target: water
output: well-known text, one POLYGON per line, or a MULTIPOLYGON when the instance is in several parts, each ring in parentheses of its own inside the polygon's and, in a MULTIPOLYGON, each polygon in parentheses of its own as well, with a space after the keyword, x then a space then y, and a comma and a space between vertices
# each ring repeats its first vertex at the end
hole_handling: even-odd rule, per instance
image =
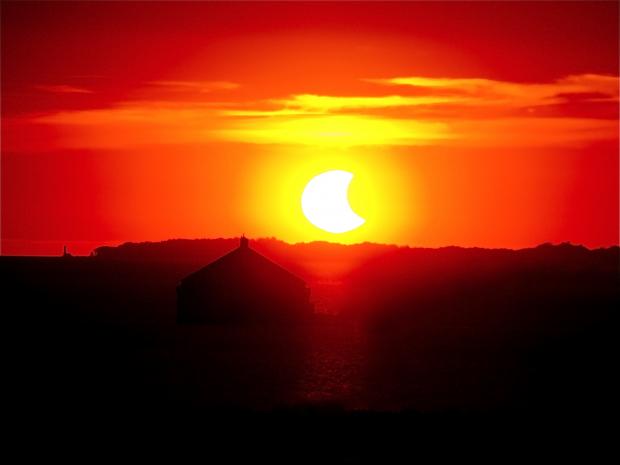
POLYGON ((413 335, 372 331, 351 322, 340 322, 336 320, 299 327, 173 326, 163 339, 160 334, 134 351, 132 365, 138 370, 131 373, 147 390, 157 386, 159 396, 174 406, 217 408, 235 407, 262 410, 303 405, 331 405, 350 410, 450 410, 487 409, 517 402, 522 393, 519 387, 527 378, 527 360, 513 350, 499 350, 498 335, 478 336, 470 340, 449 341, 440 334, 413 335))

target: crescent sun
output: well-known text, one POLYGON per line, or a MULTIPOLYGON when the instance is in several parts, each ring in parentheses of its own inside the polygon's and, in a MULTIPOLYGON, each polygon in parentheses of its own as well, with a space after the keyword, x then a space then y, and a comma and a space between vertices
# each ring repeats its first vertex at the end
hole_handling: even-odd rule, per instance
POLYGON ((330 170, 313 177, 307 184, 303 192, 301 199, 302 210, 307 219, 315 226, 328 232, 337 234, 347 232, 357 228, 364 224, 365 220, 353 211, 348 201, 348 189, 353 177, 352 173, 341 170, 330 170))

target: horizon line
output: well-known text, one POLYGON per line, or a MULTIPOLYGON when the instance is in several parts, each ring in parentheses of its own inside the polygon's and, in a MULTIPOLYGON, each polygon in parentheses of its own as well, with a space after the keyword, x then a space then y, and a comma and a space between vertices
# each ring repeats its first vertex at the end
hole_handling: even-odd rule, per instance
MULTIPOLYGON (((620 243, 611 245, 592 247, 570 241, 553 242, 547 241, 524 247, 516 247, 500 246, 496 247, 461 245, 456 244, 433 246, 419 246, 407 244, 389 243, 366 241, 346 244, 334 241, 318 240, 291 242, 273 236, 269 237, 261 236, 256 238, 248 237, 250 243, 254 241, 268 241, 279 242, 290 246, 320 244, 326 244, 344 247, 369 246, 392 247, 401 249, 424 250, 439 250, 448 248, 517 251, 534 249, 546 245, 556 247, 564 245, 583 248, 590 251, 606 249, 620 248, 620 243)), ((182 237, 154 240, 132 241, 134 240, 112 241, 115 245, 107 244, 103 240, 101 245, 94 247, 89 254, 72 254, 69 249, 69 255, 73 257, 94 257, 97 249, 106 247, 114 249, 126 245, 136 245, 153 244, 177 241, 238 241, 242 235, 236 236, 203 237, 187 238, 182 237)), ((0 250, 0 257, 46 258, 63 257, 62 249, 58 254, 6 254, 0 250)), ((55 241, 35 240, 26 242, 43 243, 55 243, 67 245, 74 243, 95 243, 99 241, 78 240, 74 241, 55 241)))

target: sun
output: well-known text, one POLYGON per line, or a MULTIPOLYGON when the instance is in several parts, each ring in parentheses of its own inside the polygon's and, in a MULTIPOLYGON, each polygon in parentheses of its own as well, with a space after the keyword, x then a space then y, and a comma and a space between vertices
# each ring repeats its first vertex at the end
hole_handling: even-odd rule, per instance
POLYGON ((348 194, 348 188, 354 176, 352 173, 342 170, 330 170, 314 176, 307 184, 301 196, 301 207, 306 218, 315 226, 330 233, 339 234, 351 231, 359 227, 365 223, 365 219, 354 212, 349 203, 348 194))

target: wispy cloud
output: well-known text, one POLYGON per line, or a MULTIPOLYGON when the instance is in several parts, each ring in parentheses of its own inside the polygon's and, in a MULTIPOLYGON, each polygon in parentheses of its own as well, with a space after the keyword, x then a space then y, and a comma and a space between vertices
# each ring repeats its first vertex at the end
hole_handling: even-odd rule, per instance
POLYGON ((228 81, 193 81, 171 80, 159 80, 149 82, 149 85, 171 91, 178 92, 185 92, 189 91, 191 92, 208 93, 223 90, 233 90, 239 88, 240 84, 228 81))
POLYGON ((435 141, 451 138, 447 125, 443 123, 356 115, 322 115, 291 118, 285 117, 271 118, 266 121, 259 118, 231 122, 224 128, 213 133, 217 137, 227 140, 261 144, 314 145, 346 147, 364 145, 427 145, 435 141))
POLYGON ((68 85, 38 85, 34 87, 40 91, 52 93, 65 94, 91 94, 95 92, 85 88, 72 86, 68 85))
POLYGON ((64 131, 66 144, 73 148, 116 148, 139 145, 195 143, 206 143, 217 140, 261 144, 319 145, 340 146, 367 145, 424 145, 436 140, 449 138, 447 127, 444 123, 368 116, 327 114, 314 116, 291 117, 285 114, 266 119, 262 116, 246 118, 222 117, 222 111, 203 104, 194 104, 162 102, 126 102, 111 108, 60 112, 34 118, 33 122, 55 126, 64 131))
POLYGON ((365 79, 365 81, 388 86, 406 86, 437 93, 448 93, 453 96, 461 96, 468 104, 481 106, 498 105, 514 107, 521 107, 562 104, 566 102, 571 95, 582 95, 587 100, 617 102, 619 91, 619 80, 617 76, 612 76, 593 74, 567 76, 550 83, 521 83, 478 78, 434 78, 414 76, 383 79, 365 79))
POLYGON ((515 148, 546 147, 550 146, 568 148, 582 146, 593 141, 611 140, 618 139, 618 121, 605 119, 552 117, 513 117, 509 118, 469 120, 454 120, 449 125, 453 135, 452 139, 444 141, 444 145, 464 146, 477 148, 486 147, 504 147, 515 148))
POLYGON ((203 144, 214 139, 210 132, 221 125, 221 119, 216 112, 207 105, 164 101, 129 101, 119 103, 111 107, 94 109, 62 111, 34 117, 30 120, 34 123, 53 126, 57 129, 61 142, 65 147, 73 149, 120 149, 144 146, 186 144, 203 144))
POLYGON ((262 102, 256 102, 249 107, 241 108, 222 109, 222 115, 227 116, 269 117, 278 116, 322 115, 343 112, 383 109, 412 107, 419 106, 431 106, 452 103, 461 103, 464 99, 457 97, 438 97, 428 96, 416 97, 395 95, 379 96, 335 96, 311 94, 297 94, 284 99, 275 99, 262 102))
POLYGON ((317 112, 326 113, 345 110, 392 108, 437 105, 451 103, 462 103, 465 99, 461 97, 441 96, 404 96, 398 95, 376 96, 334 96, 307 94, 295 95, 288 99, 276 101, 287 108, 295 108, 311 112, 317 112))
MULTIPOLYGON (((550 83, 517 83, 478 78, 448 78, 402 77, 371 80, 376 84, 404 89, 415 88, 416 95, 405 94, 344 96, 336 95, 296 94, 283 98, 222 102, 215 99, 168 95, 158 100, 136 100, 121 102, 106 108, 61 111, 31 117, 30 122, 54 126, 62 136, 62 143, 73 148, 125 147, 158 144, 204 144, 216 141, 226 141, 257 144, 318 145, 346 147, 365 145, 426 145, 430 144, 510 147, 549 146, 572 146, 598 140, 618 139, 618 121, 607 113, 585 118, 586 113, 559 111, 548 113, 536 110, 544 106, 551 107, 569 101, 578 106, 595 102, 615 105, 618 100, 618 77, 588 74, 562 78, 550 83)), ((156 81, 161 88, 180 89, 234 89, 236 84, 225 82, 156 81)))

